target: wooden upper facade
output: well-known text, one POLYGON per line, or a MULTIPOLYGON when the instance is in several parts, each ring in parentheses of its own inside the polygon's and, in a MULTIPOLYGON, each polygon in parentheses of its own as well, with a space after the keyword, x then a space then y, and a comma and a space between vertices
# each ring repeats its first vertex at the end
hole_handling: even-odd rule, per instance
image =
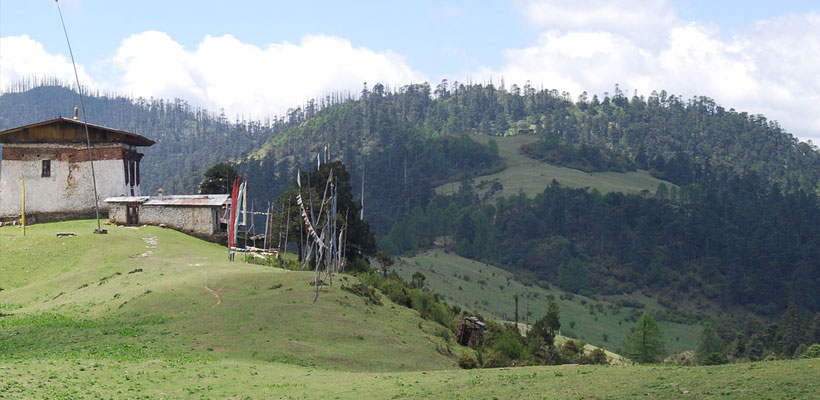
MULTIPOLYGON (((0 143, 5 144, 72 143, 86 143, 85 125, 80 121, 63 118, 50 120, 11 129, 0 132, 0 143)), ((150 146, 156 143, 152 140, 140 135, 96 125, 88 124, 89 138, 92 144, 103 143, 120 143, 132 146, 150 146)))

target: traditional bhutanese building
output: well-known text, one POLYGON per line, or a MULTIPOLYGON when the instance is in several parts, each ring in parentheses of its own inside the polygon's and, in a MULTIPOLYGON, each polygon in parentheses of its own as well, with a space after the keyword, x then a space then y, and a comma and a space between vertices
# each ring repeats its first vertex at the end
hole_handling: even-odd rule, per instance
MULTIPOLYGON (((84 124, 77 120, 58 118, 0 132, 0 141, 3 145, 0 172, 0 218, 19 216, 21 212, 21 179, 25 179, 26 201, 26 213, 41 221, 89 216, 94 214, 94 189, 84 124)), ((106 211, 108 206, 103 200, 110 197, 140 195, 140 161, 144 155, 137 148, 152 145, 156 142, 141 135, 89 124, 88 131, 96 178, 97 196, 101 210, 106 211)))

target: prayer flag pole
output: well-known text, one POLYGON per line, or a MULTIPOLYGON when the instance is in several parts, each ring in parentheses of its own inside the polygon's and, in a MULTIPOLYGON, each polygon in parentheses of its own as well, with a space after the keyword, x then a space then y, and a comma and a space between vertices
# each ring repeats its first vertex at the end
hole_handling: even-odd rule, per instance
POLYGON ((23 235, 25 236, 25 202, 26 198, 25 189, 25 184, 24 179, 21 179, 22 192, 21 193, 21 222, 23 235))

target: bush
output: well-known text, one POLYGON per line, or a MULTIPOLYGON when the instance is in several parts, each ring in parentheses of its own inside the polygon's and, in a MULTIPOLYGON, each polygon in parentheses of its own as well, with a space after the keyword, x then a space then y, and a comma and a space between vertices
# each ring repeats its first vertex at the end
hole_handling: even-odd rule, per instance
POLYGON ((820 358, 820 344, 816 343, 811 345, 798 357, 803 358, 820 358))
POLYGON ((367 260, 363 258, 356 258, 346 265, 346 272, 353 273, 362 273, 373 272, 367 260))
POLYGON ((588 357, 592 362, 592 364, 608 364, 609 362, 608 358, 605 352, 601 348, 596 348, 590 353, 588 357))
POLYGON ((724 353, 714 352, 706 355, 700 362, 701 365, 715 365, 726 364, 728 361, 727 357, 724 353))
POLYGON ((510 359, 515 360, 521 360, 524 353, 524 348, 519 338, 513 332, 506 331, 497 338, 495 340, 492 346, 492 349, 500 352, 510 359))
POLYGON ((570 362, 577 360, 579 355, 583 355, 583 347, 577 341, 573 340, 568 340, 564 342, 560 349, 560 355, 565 361, 570 362))
POLYGON ((479 367, 478 361, 470 353, 465 351, 461 356, 459 360, 459 366, 464 369, 473 369, 479 367))
POLYGON ((495 368, 508 366, 510 362, 509 358, 502 352, 497 350, 490 350, 483 355, 482 360, 482 366, 485 368, 495 368))

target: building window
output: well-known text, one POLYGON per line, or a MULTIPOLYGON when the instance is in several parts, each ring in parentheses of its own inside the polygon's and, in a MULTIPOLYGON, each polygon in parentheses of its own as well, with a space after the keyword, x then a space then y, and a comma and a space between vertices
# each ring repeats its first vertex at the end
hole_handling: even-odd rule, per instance
POLYGON ((41 176, 44 177, 50 177, 51 166, 50 161, 52 160, 42 160, 42 171, 41 176))

